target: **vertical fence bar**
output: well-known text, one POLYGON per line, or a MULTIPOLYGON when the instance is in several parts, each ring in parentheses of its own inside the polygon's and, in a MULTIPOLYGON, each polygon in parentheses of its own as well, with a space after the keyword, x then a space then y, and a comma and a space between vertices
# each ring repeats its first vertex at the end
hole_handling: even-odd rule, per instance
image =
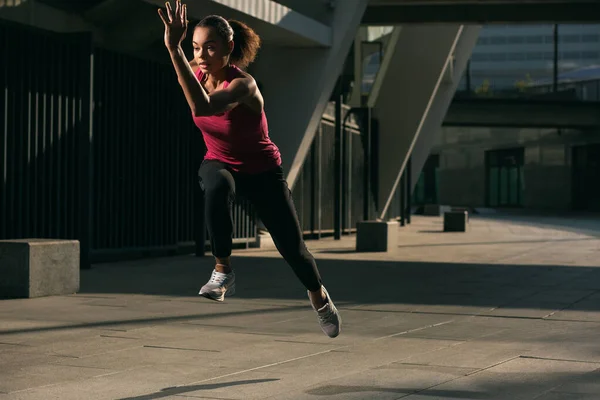
POLYGON ((92 205, 93 191, 93 151, 92 147, 94 138, 93 121, 94 78, 95 74, 94 55, 91 37, 89 36, 85 38, 86 50, 82 52, 82 59, 81 63, 83 72, 81 78, 82 111, 81 128, 78 133, 80 146, 79 145, 80 163, 79 169, 80 187, 80 210, 79 221, 80 228, 78 236, 80 243, 81 265, 82 270, 91 268, 91 256, 93 221, 93 209, 92 205))
MULTIPOLYGON (((8 63, 2 62, 0 66, 0 152, 0 220, 7 221, 6 210, 7 180, 7 155, 8 151, 7 146, 7 123, 8 115, 7 104, 8 106, 7 69, 8 63)), ((0 24, 0 57, 5 60, 8 58, 7 45, 7 33, 4 27, 0 24)), ((7 224, 3 222, 0 226, 0 237, 6 237, 7 224)))
POLYGON ((371 190, 371 133, 372 123, 371 108, 367 107, 363 109, 363 122, 365 139, 364 141, 365 145, 364 170, 364 183, 363 202, 364 200, 363 209, 363 219, 367 222, 370 218, 370 206, 371 198, 370 194, 371 190))
MULTIPOLYGON (((33 141, 32 132, 32 104, 33 80, 34 74, 32 68, 27 68, 23 73, 23 103, 24 107, 22 113, 25 118, 20 134, 23 135, 24 143, 24 151, 22 161, 22 172, 19 180, 22 181, 22 198, 19 204, 21 209, 22 219, 20 223, 23 230, 22 234, 24 238, 31 235, 30 219, 31 215, 31 176, 34 174, 30 171, 31 165, 31 145, 33 141)), ((27 45, 29 49, 34 45, 31 35, 27 35, 27 45)), ((28 63, 32 61, 29 52, 24 55, 24 61, 28 63)))
MULTIPOLYGON (((47 205, 50 199, 48 194, 50 186, 48 172, 49 168, 48 161, 50 149, 48 145, 49 129, 48 130, 49 118, 50 93, 51 89, 49 82, 52 72, 50 62, 40 73, 41 78, 40 91, 40 101, 41 111, 38 115, 38 120, 41 125, 38 150, 39 154, 37 175, 40 177, 40 205, 38 209, 39 214, 39 227, 38 236, 47 238, 50 234, 50 221, 47 212, 47 205)), ((43 58, 46 59, 51 56, 52 46, 49 36, 45 35, 40 38, 40 46, 43 58)))
POLYGON ((352 218, 353 212, 352 208, 353 202, 352 203, 353 187, 353 143, 354 135, 353 130, 349 129, 345 136, 347 140, 347 167, 346 169, 348 177, 347 182, 348 187, 346 188, 347 193, 346 198, 347 230, 347 234, 351 234, 352 226, 352 218))
POLYGON ((343 176, 343 149, 342 104, 343 100, 341 86, 341 78, 338 78, 335 91, 335 130, 334 132, 335 142, 334 163, 335 161, 334 172, 334 185, 335 189, 334 194, 334 239, 337 240, 341 239, 343 206, 342 202, 343 196, 342 192, 343 188, 342 182, 343 176))
MULTIPOLYGON (((8 136, 8 119, 9 115, 8 111, 8 100, 9 94, 8 83, 9 79, 8 68, 9 63, 3 61, 0 65, 0 88, 2 91, 0 94, 0 164, 1 171, 0 178, 0 214, 0 220, 4 221, 8 221, 7 208, 7 199, 8 187, 7 183, 8 163, 8 146, 7 142, 8 136)), ((7 30, 4 26, 0 25, 0 57, 5 60, 8 59, 8 34, 7 30)), ((0 223, 0 237, 4 238, 8 236, 8 223, 0 223)))
MULTIPOLYGON (((14 77, 16 81, 14 96, 15 100, 16 111, 13 118, 14 122, 12 132, 8 133, 13 136, 13 141, 15 150, 13 154, 13 162, 14 184, 15 190, 12 198, 10 210, 14 217, 14 224, 17 238, 24 238, 22 222, 22 213, 20 209, 20 204, 22 204, 22 194, 23 180, 18 178, 22 173, 23 165, 22 167, 23 155, 22 151, 23 145, 23 133, 22 122, 25 117, 23 115, 25 108, 23 101, 23 94, 25 89, 23 72, 27 69, 21 71, 16 73, 14 77)), ((18 46, 23 46, 20 48, 27 48, 27 35, 22 35, 18 41, 18 46)), ((17 48, 14 53, 21 55, 17 48)))
POLYGON ((316 230, 317 225, 316 221, 317 215, 317 210, 318 198, 319 194, 317 184, 317 178, 318 148, 318 140, 319 134, 318 131, 311 145, 311 153, 310 162, 311 166, 310 171, 310 225, 309 227, 311 235, 314 235, 316 230))
POLYGON ((411 181, 412 161, 412 155, 408 160, 406 170, 406 220, 407 224, 411 224, 411 197, 412 189, 411 191, 412 185, 411 181))
POLYGON ((406 168, 401 175, 400 188, 400 210, 401 226, 405 226, 406 222, 406 214, 405 216, 406 208, 406 168))
POLYGON ((320 239, 322 234, 322 150, 322 137, 323 125, 321 122, 318 127, 317 138, 317 161, 316 175, 317 181, 316 185, 317 189, 317 214, 317 239, 320 239))
POLYGON ((559 57, 559 25, 554 23, 553 28, 553 84, 552 88, 554 94, 558 91, 559 57))

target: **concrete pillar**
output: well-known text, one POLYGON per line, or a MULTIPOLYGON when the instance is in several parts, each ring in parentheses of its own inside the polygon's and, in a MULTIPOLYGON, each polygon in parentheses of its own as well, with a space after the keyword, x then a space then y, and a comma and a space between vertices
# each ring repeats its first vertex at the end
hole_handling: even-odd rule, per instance
POLYGON ((262 89, 265 100, 265 107, 269 121, 270 135, 282 152, 283 164, 290 187, 293 187, 316 132, 319 123, 341 71, 365 10, 368 0, 347 0, 338 3, 333 11, 331 27, 332 37, 330 46, 315 47, 265 46, 261 52, 256 63, 252 68, 252 72, 257 80, 262 83, 262 89))
POLYGON ((438 140, 441 133, 441 125, 452 101, 459 83, 466 69, 468 61, 476 44, 481 26, 465 25, 462 30, 452 58, 452 64, 446 70, 445 78, 441 82, 439 88, 432 104, 431 109, 426 118, 420 133, 418 136, 412 152, 411 193, 418 181, 421 172, 430 153, 433 144, 438 140))
MULTIPOLYGON (((469 44, 477 38, 477 28, 465 30, 463 25, 406 25, 396 32, 395 46, 387 48, 390 55, 385 75, 370 102, 374 107, 374 113, 379 122, 379 201, 379 212, 381 220, 385 218, 402 173, 420 135, 425 130, 434 132, 424 137, 423 152, 431 145, 435 129, 440 127, 458 82, 454 77, 462 75, 463 67, 454 62, 453 56, 463 36, 463 32, 467 32, 464 49, 460 53, 469 56, 472 48, 469 44)), ((415 175, 423 167, 420 161, 414 167, 415 175)))

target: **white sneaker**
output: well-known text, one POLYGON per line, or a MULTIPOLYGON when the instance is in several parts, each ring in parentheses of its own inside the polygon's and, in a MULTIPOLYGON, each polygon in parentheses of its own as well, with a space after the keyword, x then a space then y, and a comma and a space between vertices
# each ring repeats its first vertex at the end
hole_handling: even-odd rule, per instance
POLYGON ((233 271, 227 274, 213 270, 211 277, 207 283, 199 290, 199 295, 217 301, 223 301, 225 296, 231 296, 235 294, 235 275, 233 271))
POLYGON ((338 311, 324 286, 322 286, 322 289, 325 294, 327 298, 327 303, 323 307, 317 310, 313 305, 313 309, 317 312, 317 317, 321 328, 323 332, 331 338, 334 338, 338 336, 341 330, 342 319, 338 311))

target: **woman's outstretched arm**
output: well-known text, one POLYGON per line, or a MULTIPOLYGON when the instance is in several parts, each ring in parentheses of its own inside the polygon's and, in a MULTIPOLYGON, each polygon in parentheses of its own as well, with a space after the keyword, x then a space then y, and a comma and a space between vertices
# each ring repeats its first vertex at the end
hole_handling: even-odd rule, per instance
POLYGON ((205 90, 197 79, 191 64, 186 59, 181 44, 186 36, 187 28, 187 9, 186 5, 177 0, 174 13, 169 2, 166 3, 167 13, 166 17, 161 9, 157 10, 165 26, 164 42, 168 50, 174 67, 178 77, 178 82, 182 88, 187 101, 194 116, 204 116, 217 114, 233 107, 256 93, 256 85, 252 77, 246 76, 234 79, 226 89, 218 91, 210 95, 205 90))

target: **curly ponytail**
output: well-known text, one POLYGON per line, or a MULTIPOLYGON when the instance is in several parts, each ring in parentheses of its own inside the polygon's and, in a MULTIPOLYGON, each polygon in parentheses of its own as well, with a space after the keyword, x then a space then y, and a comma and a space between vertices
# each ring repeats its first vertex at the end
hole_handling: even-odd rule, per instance
POLYGON ((231 63, 235 65, 240 69, 244 69, 253 62, 261 45, 261 39, 250 27, 242 22, 235 20, 229 20, 229 23, 233 31, 234 48, 230 56, 231 63))
POLYGON ((197 24, 197 27, 210 27, 214 28, 221 38, 227 43, 233 40, 234 47, 230 56, 230 63, 241 69, 244 69, 253 62, 261 45, 261 39, 250 27, 242 22, 235 20, 227 20, 221 16, 211 15, 206 17, 197 24))

